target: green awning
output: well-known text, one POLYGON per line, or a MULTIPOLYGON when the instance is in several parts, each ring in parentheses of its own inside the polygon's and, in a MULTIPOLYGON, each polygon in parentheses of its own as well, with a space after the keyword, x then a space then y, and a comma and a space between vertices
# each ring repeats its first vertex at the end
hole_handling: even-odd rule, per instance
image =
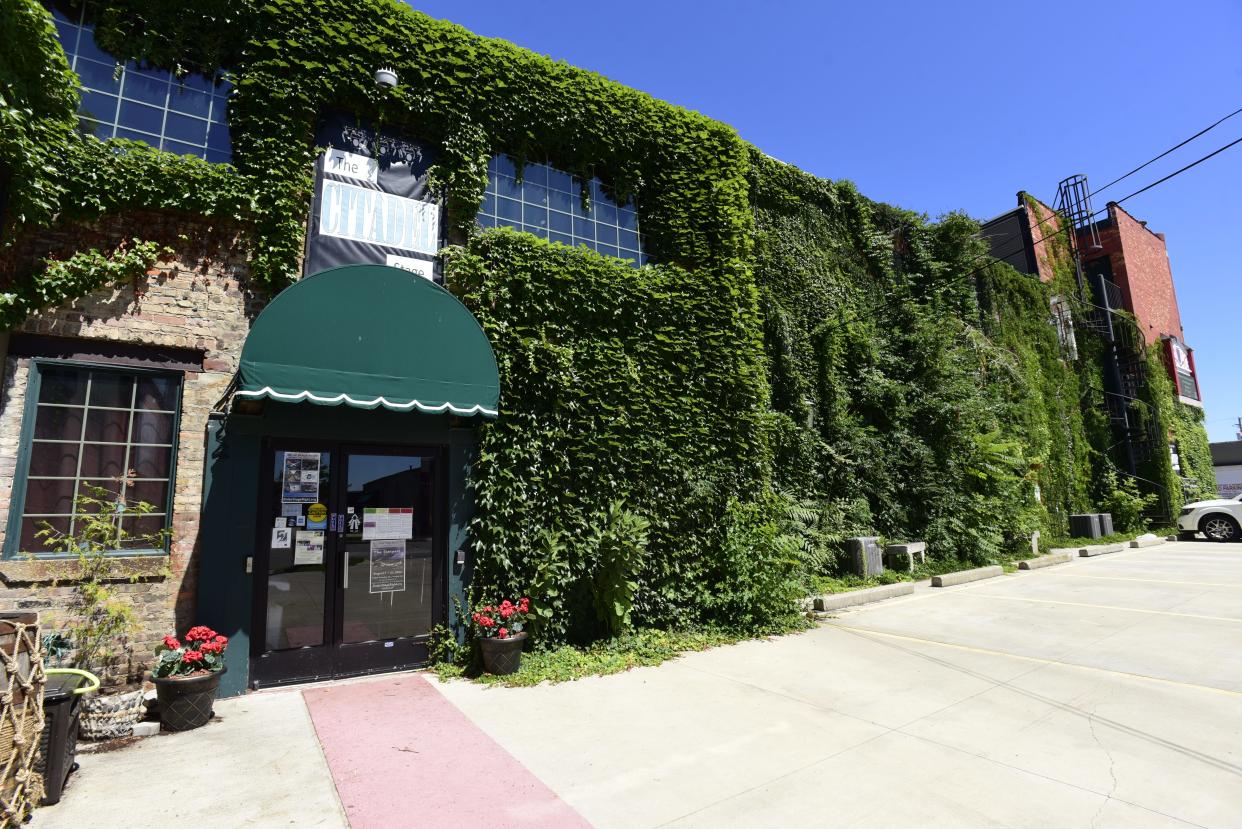
POLYGON ((243 397, 359 407, 497 417, 500 380, 490 342, 471 313, 448 291, 420 276, 395 268, 376 265, 355 265, 325 270, 303 279, 281 292, 258 316, 242 350, 236 395, 243 397))

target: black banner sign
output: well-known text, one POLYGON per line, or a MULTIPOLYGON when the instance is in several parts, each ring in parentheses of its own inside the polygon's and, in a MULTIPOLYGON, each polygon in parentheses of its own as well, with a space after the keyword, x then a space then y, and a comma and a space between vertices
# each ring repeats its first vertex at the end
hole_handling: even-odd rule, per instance
POLYGON ((442 242, 439 204, 427 190, 427 170, 435 160, 429 148, 417 141, 381 134, 351 118, 337 116, 324 120, 317 134, 317 146, 327 147, 316 163, 315 193, 308 231, 308 248, 304 272, 308 275, 328 268, 352 264, 389 264, 439 282, 435 259, 442 242))

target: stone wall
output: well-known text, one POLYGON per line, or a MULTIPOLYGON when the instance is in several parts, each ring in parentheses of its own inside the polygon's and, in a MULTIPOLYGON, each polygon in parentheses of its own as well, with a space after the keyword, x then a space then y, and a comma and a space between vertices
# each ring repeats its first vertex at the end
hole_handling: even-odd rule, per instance
MULTIPOLYGON (((175 252, 136 283, 101 290, 72 303, 31 316, 18 330, 23 333, 188 349, 201 356, 201 366, 184 374, 173 503, 171 556, 126 559, 126 564, 142 573, 137 582, 117 581, 117 588, 134 606, 139 627, 133 639, 136 671, 162 636, 174 630, 181 633, 194 622, 195 582, 206 425, 209 412, 224 393, 236 369, 247 332, 264 299, 248 290, 245 255, 237 228, 224 228, 180 217, 156 213, 133 213, 92 224, 62 227, 21 241, 0 269, 13 273, 50 252, 62 257, 87 247, 110 249, 123 239, 136 236, 168 245, 175 252)), ((74 567, 71 563, 10 559, 0 563, 0 609, 39 610, 55 624, 64 620, 74 567)), ((29 370, 29 358, 10 356, 5 360, 3 388, 0 392, 0 543, 7 528, 29 370)))

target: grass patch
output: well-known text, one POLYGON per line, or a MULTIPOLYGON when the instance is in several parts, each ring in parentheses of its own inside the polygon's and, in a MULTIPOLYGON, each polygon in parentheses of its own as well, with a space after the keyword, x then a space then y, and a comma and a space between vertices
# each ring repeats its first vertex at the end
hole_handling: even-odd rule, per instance
POLYGON ((644 629, 582 647, 565 645, 552 649, 523 653, 520 671, 508 676, 484 675, 476 665, 464 666, 442 663, 433 666, 439 679, 466 679, 489 685, 501 685, 509 687, 530 687, 545 682, 556 683, 623 672, 637 667, 657 665, 688 652, 698 651, 742 641, 807 629, 813 625, 801 616, 791 618, 781 626, 763 632, 743 632, 714 629, 694 631, 671 631, 644 629))
POLYGON ((815 576, 811 578, 811 588, 810 595, 815 596, 852 591, 872 587, 902 582, 927 580, 936 575, 972 569, 983 566, 1000 564, 1007 572, 1016 571, 1016 562, 1030 556, 1011 555, 983 563, 953 559, 930 559, 925 563, 917 566, 913 572, 892 570, 886 570, 877 576, 865 578, 852 574, 837 576, 815 576))
POLYGON ((1056 537, 1040 538, 1039 544, 1041 553, 1047 553, 1053 548, 1079 548, 1087 546, 1101 545, 1117 543, 1126 543, 1142 535, 1150 533, 1162 538, 1177 533, 1177 528, 1164 527, 1166 528, 1146 529, 1129 532, 1118 532, 1095 539, 1083 538, 1056 537))

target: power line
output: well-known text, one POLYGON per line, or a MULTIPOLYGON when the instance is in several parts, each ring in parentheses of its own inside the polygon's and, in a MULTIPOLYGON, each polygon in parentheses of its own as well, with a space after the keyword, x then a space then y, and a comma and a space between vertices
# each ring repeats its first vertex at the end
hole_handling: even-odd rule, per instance
POLYGON ((1242 136, 1229 144, 1225 145, 1210 153, 1156 181, 1116 201, 1119 204, 1156 186, 1190 169, 1224 151, 1242 142, 1242 136))
MULTIPOLYGON (((1242 142, 1241 137, 1212 152, 1115 202, 1119 204, 1173 178, 1224 151, 1242 142)), ((1025 247, 1025 240, 1018 239, 1019 247, 1002 254, 991 251, 976 257, 974 261, 985 259, 995 261, 1018 252, 1025 247)), ((953 286, 979 273, 983 268, 975 268, 943 284, 941 288, 953 286)), ((843 319, 833 326, 827 327, 829 331, 838 329, 849 322, 857 320, 862 312, 856 312, 850 320, 843 319)), ((1047 233, 1032 241, 1032 248, 1060 230, 1047 233)), ((1107 212, 1107 208, 1093 212, 1085 218, 1090 222, 1097 216, 1107 212)), ((876 311, 882 308, 884 304, 878 304, 867 310, 876 311)), ((1040 221, 1037 227, 1057 214, 1053 212, 1048 218, 1040 221)), ((1068 232, 1074 232, 1074 228, 1070 228, 1068 232)), ((993 263, 987 262, 987 266, 993 263)))
POLYGON ((1094 196, 1125 179, 1210 131, 1224 122, 1242 112, 1242 107, 1225 116, 1186 139, 1135 168, 1095 190, 1089 195, 1094 196))
MULTIPOLYGON (((1128 173, 1119 176, 1100 188, 1096 189, 1087 195, 1088 199, 1101 193, 1120 181, 1127 179, 1149 165, 1158 162, 1162 158, 1178 149, 1180 149, 1202 135, 1207 133, 1220 126, 1238 113, 1242 113, 1241 107, 1203 128, 1199 131, 1179 144, 1175 144, 1164 152, 1159 154, 1155 158, 1151 158, 1140 164, 1128 173)), ((1031 230, 1037 230, 1058 215, 1056 210, 1054 210, 1034 225, 1031 230)), ((1125 196, 1127 200, 1131 196, 1125 196)), ((1129 195, 1136 195, 1134 192, 1129 195)))

